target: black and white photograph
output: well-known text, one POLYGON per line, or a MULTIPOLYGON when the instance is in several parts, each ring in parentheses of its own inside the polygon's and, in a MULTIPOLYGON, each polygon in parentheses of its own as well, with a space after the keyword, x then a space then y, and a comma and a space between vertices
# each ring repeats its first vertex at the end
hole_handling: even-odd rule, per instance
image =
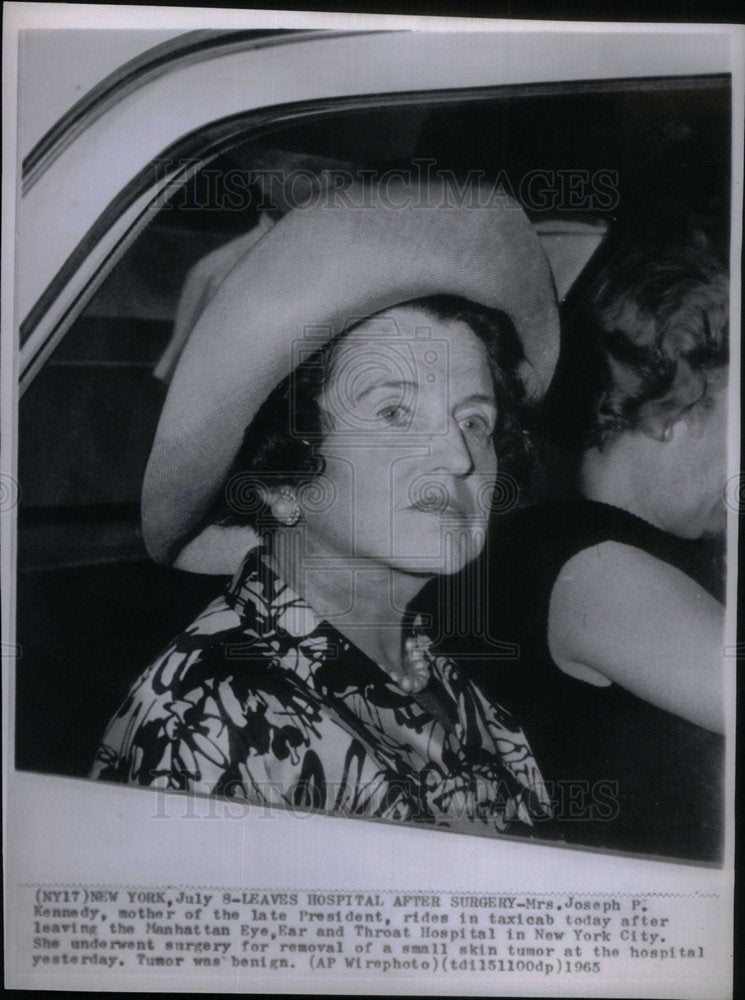
POLYGON ((172 990, 724 997, 731 991, 737 534, 743 500, 739 460, 739 314, 742 193, 743 29, 732 25, 634 25, 125 8, 7 4, 4 118, 2 571, 6 880, 6 984, 20 988, 172 990))

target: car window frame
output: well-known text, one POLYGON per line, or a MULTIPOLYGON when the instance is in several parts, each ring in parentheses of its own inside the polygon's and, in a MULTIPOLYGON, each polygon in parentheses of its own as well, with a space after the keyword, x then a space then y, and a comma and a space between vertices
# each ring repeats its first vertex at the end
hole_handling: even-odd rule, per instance
POLYGON ((324 118, 335 114, 412 105, 442 107, 458 103, 469 104, 526 97, 544 97, 680 89, 701 90, 731 86, 731 73, 528 83, 379 93, 334 97, 267 106, 212 121, 185 134, 144 165, 112 199, 65 260, 19 325, 19 393, 21 397, 57 346, 132 243, 163 206, 166 199, 215 158, 238 145, 267 136, 295 122, 324 118), (173 170, 163 171, 163 164, 173 164, 173 170))

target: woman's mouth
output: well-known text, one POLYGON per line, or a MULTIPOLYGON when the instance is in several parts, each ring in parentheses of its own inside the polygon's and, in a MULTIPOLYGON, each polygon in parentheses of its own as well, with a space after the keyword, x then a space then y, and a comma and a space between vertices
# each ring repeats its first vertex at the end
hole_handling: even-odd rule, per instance
POLYGON ((455 501, 449 500, 444 502, 439 498, 435 500, 428 500, 424 499, 417 501, 408 508, 426 513, 448 517, 457 517, 462 518, 466 516, 465 511, 455 501))

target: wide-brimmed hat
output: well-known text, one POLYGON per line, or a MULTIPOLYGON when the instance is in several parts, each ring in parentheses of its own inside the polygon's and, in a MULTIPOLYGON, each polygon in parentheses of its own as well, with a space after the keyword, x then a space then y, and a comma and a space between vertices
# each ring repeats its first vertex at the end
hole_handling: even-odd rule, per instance
POLYGON ((142 503, 143 535, 148 550, 155 561, 198 572, 229 572, 245 552, 234 552, 236 537, 245 538, 247 530, 206 525, 252 418, 273 388, 290 373, 293 363, 293 345, 311 328, 315 345, 340 333, 352 319, 369 316, 408 300, 440 294, 458 295, 508 314, 522 342, 525 360, 520 372, 530 398, 539 399, 549 385, 559 350, 558 308, 551 270, 536 233, 517 202, 491 189, 475 188, 456 200, 445 186, 414 187, 401 181, 384 189, 357 186, 344 192, 344 198, 289 212, 252 245, 233 266, 197 320, 180 357, 160 419, 145 476, 142 503))

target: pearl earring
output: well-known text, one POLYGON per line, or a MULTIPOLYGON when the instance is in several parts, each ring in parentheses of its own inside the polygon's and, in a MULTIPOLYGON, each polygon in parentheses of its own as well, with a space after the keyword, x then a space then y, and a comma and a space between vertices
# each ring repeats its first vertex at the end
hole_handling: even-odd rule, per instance
POLYGON ((301 513, 300 508, 294 493, 289 487, 282 487, 279 492, 282 498, 292 505, 288 511, 279 519, 287 526, 293 526, 297 524, 300 519, 301 513))

